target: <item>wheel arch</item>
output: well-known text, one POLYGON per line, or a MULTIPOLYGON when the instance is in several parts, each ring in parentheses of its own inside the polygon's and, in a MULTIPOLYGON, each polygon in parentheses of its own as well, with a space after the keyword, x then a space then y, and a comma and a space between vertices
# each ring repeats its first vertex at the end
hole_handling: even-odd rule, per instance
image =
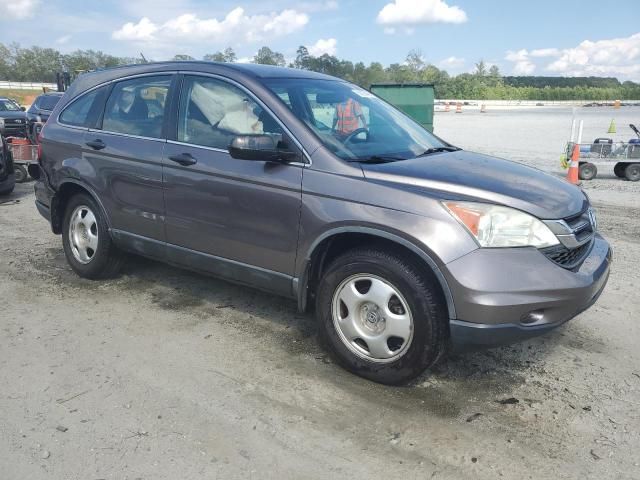
POLYGON ((435 279, 445 301, 449 318, 455 319, 456 315, 452 292, 442 272, 431 255, 414 243, 396 234, 387 231, 369 227, 339 227, 328 231, 315 240, 309 248, 304 258, 301 273, 298 278, 294 280, 295 284, 294 290, 298 300, 298 307, 301 312, 306 310, 310 299, 314 296, 318 281, 325 267, 335 256, 346 248, 352 248, 358 246, 375 244, 393 249, 401 253, 408 254, 414 258, 419 259, 425 272, 432 275, 435 279))
POLYGON ((84 193, 89 195, 96 203, 100 209, 107 223, 109 230, 111 227, 110 219, 99 197, 92 188, 83 182, 73 179, 65 179, 58 187, 56 193, 53 197, 51 203, 51 223, 52 231, 56 234, 62 234, 62 225, 67 204, 70 199, 75 195, 79 193, 84 193))

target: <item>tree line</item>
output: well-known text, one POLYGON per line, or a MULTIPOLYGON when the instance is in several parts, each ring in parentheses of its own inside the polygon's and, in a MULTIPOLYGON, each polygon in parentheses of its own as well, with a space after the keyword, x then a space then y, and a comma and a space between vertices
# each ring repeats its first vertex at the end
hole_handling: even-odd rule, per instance
MULTIPOLYGON (((295 59, 288 64, 283 54, 264 46, 250 59, 254 63, 291 67, 319 72, 345 79, 366 88, 377 83, 425 83, 434 85, 437 98, 452 99, 551 100, 640 100, 640 84, 630 81, 620 82, 616 78, 584 77, 502 76, 497 66, 487 66, 483 60, 477 61, 473 72, 453 75, 426 61, 419 50, 411 50, 403 62, 385 66, 379 62, 373 62, 368 65, 362 62, 354 62, 326 54, 318 56, 311 55, 307 47, 299 46, 295 59)), ((119 57, 92 50, 78 50, 64 55, 55 49, 38 47, 24 48, 17 44, 4 45, 0 43, 0 80, 44 82, 55 82, 56 72, 68 71, 72 74, 130 64, 147 62, 144 57, 119 57)), ((202 61, 237 62, 238 58, 232 47, 203 56, 202 61)), ((196 60, 192 56, 185 54, 174 55, 173 60, 196 60)))

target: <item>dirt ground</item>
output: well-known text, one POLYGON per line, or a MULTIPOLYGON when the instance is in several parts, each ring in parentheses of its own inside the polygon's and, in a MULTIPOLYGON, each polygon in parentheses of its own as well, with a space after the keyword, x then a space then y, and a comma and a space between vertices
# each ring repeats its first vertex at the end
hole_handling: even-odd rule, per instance
POLYGON ((97 283, 80 279, 67 267, 59 240, 35 210, 31 184, 22 184, 0 206, 0 479, 334 479, 339 478, 474 479, 639 479, 640 467, 640 185, 605 177, 586 186, 597 209, 600 228, 616 249, 611 282, 595 306, 550 335, 518 345, 450 358, 408 388, 386 387, 360 379, 335 366, 317 342, 313 316, 297 314, 295 303, 139 258, 131 258, 119 279, 97 283))

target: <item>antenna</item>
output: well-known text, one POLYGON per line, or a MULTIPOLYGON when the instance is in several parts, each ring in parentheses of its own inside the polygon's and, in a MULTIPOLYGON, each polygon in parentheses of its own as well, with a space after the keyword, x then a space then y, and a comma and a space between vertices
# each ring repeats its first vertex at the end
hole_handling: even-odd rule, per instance
POLYGON ((143 61, 143 63, 149 63, 142 52, 140 52, 140 55, 143 61))

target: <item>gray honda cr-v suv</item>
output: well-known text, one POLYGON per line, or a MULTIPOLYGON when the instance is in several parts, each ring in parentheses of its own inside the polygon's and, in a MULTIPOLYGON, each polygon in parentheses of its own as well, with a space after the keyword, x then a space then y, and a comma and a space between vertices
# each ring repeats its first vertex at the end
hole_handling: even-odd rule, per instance
POLYGON ((594 212, 582 190, 540 171, 500 159, 460 150, 426 131, 408 117, 364 89, 335 78, 305 71, 255 65, 173 62, 115 68, 80 76, 56 106, 43 131, 40 180, 35 185, 38 208, 61 238, 69 264, 81 276, 94 279, 115 275, 125 258, 121 252, 133 252, 296 299, 301 311, 314 306, 327 344, 341 364, 357 374, 383 383, 401 383, 413 378, 436 361, 449 345, 493 346, 538 335, 562 324, 594 303, 607 281, 611 259, 610 245, 597 233, 594 212))

